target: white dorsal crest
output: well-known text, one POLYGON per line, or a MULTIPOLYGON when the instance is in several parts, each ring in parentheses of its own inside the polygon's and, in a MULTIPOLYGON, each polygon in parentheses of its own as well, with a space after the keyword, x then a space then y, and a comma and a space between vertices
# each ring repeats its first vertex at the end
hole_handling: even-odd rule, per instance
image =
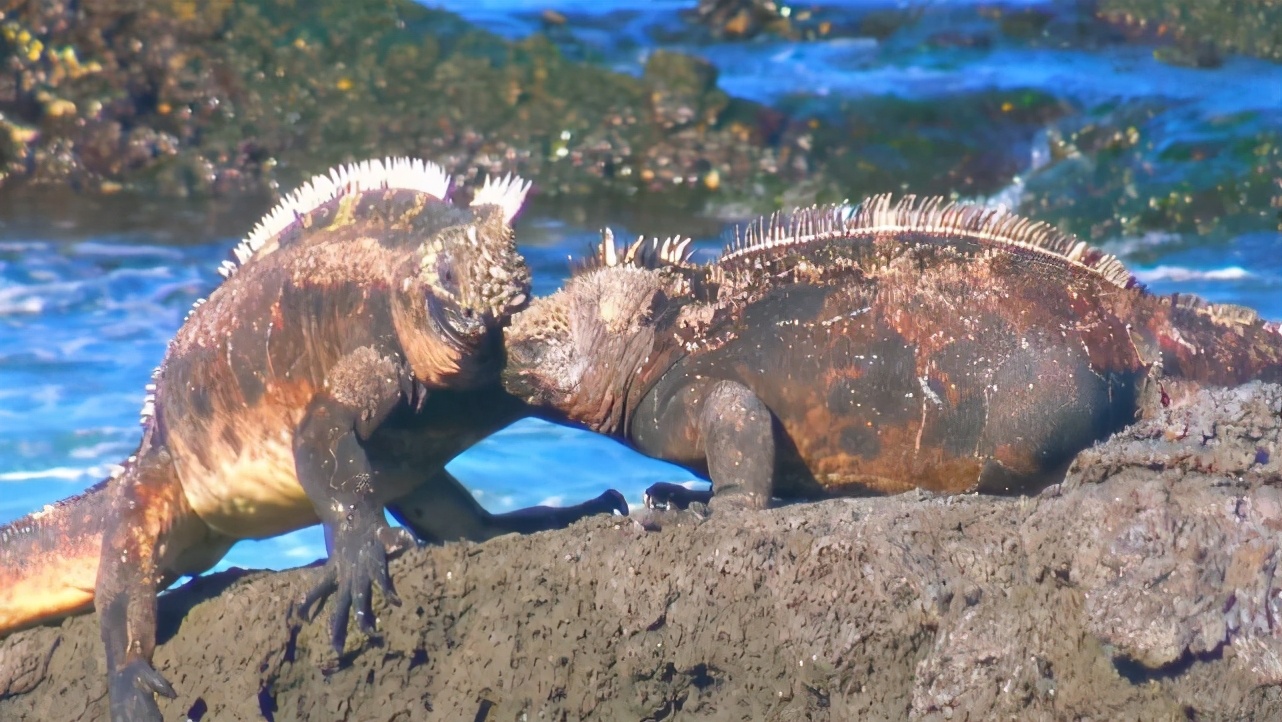
POLYGON ((531 187, 531 183, 511 174, 502 178, 488 177, 471 202, 471 206, 494 205, 501 208, 506 222, 510 225, 522 206, 526 195, 531 187))
POLYGON ((896 201, 889 193, 872 197, 855 208, 845 204, 798 209, 787 214, 776 213, 735 229, 734 238, 716 263, 723 264, 752 257, 779 248, 795 247, 841 239, 872 238, 885 235, 908 234, 938 237, 943 243, 950 239, 971 241, 988 247, 1032 254, 1087 271, 1123 289, 1139 284, 1115 255, 1104 253, 1042 221, 1035 221, 1015 214, 1005 208, 947 201, 938 197, 921 198, 909 194, 896 201))
POLYGON ((225 260, 218 270, 221 275, 228 277, 255 256, 274 250, 273 238, 301 216, 342 195, 380 189, 398 189, 418 191, 442 200, 446 200, 450 189, 451 178, 440 166, 429 161, 406 157, 389 157, 384 159, 371 159, 357 163, 340 165, 312 178, 287 195, 255 225, 253 229, 233 250, 234 260, 225 260))

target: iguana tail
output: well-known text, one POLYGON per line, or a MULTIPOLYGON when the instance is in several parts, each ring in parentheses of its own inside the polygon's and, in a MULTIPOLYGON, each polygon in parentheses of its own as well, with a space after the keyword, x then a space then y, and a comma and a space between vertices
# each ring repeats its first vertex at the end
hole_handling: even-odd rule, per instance
POLYGON ((90 608, 93 602, 96 576, 99 565, 103 532, 109 504, 106 480, 92 487, 84 493, 55 503, 0 528, 0 636, 17 629, 90 608))
POLYGON ((1158 334, 1164 374, 1171 377, 1220 386, 1235 386, 1255 380, 1282 382, 1282 326, 1264 320, 1252 309, 1241 306, 1207 302, 1192 296, 1175 296, 1170 299, 1170 327, 1158 334))

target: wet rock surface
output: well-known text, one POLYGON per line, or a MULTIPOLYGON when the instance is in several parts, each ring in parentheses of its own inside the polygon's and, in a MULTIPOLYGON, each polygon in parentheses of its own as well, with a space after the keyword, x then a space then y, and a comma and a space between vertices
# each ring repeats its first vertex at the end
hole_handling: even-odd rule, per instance
MULTIPOLYGON (((1065 482, 1034 498, 904 496, 832 501, 676 523, 648 533, 632 520, 597 518, 565 531, 416 550, 394 563, 393 574, 405 606, 378 608, 382 638, 369 644, 355 635, 340 659, 327 647, 323 624, 300 624, 289 613, 317 572, 223 573, 196 581, 161 599, 161 643, 155 659, 180 694, 161 706, 170 719, 673 719, 1274 719, 1282 715, 1282 642, 1276 624, 1282 599, 1277 580, 1282 502, 1279 422, 1282 386, 1255 384, 1192 394, 1079 457, 1065 482)), ((107 708, 95 617, 86 615, 0 640, 0 720, 99 719, 107 708)))

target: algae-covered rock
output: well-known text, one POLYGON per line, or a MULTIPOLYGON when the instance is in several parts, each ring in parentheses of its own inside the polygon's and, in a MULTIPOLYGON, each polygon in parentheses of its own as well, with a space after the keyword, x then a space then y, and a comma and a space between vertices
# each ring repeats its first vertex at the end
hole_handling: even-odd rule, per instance
POLYGON ((746 188, 778 166, 775 157, 806 152, 760 125, 761 107, 729 98, 717 88, 712 68, 691 59, 657 52, 641 79, 568 60, 541 34, 513 43, 462 22, 457 16, 404 0, 294 2, 283 0, 201 3, 179 0, 117 0, 83 4, 57 0, 46 3, 9 3, 0 22, 0 60, 8 72, 0 75, 0 169, 7 178, 109 192, 123 189, 174 195, 215 195, 291 185, 342 160, 412 152, 469 174, 516 171, 535 179, 542 194, 620 194, 736 184, 746 188))
POLYGON ((751 38, 766 33, 794 40, 803 40, 829 37, 834 34, 834 24, 838 27, 838 35, 851 30, 840 26, 851 24, 852 8, 819 8, 769 0, 699 0, 692 16, 716 37, 731 39, 751 38))
POLYGON ((1180 64, 1204 65, 1213 63, 1217 54, 1238 53, 1282 61, 1282 3, 1278 0, 1098 0, 1098 11, 1102 17, 1151 38, 1171 42, 1173 50, 1159 51, 1159 57, 1180 64))
MULTIPOLYGON (((888 191, 979 197, 997 192, 1028 167, 1031 145, 1045 126, 1074 112, 1071 105, 1046 93, 1032 90, 989 90, 907 100, 896 96, 868 97, 836 102, 820 99, 822 106, 811 111, 809 98, 793 98, 782 105, 800 116, 814 115, 807 140, 815 147, 825 149, 826 163, 810 164, 835 182, 815 193, 821 201, 840 201, 888 191)), ((808 203, 805 197, 789 199, 808 203)))
POLYGON ((1278 214, 1276 178, 1282 177, 1282 114, 1276 111, 1245 111, 1206 118, 1177 104, 1136 102, 1097 109, 1059 121, 1049 130, 1049 163, 1027 176, 1021 211, 1095 241, 1140 236, 1148 232, 1181 233, 1196 238, 1223 241, 1237 234, 1282 227, 1282 214, 1278 214))

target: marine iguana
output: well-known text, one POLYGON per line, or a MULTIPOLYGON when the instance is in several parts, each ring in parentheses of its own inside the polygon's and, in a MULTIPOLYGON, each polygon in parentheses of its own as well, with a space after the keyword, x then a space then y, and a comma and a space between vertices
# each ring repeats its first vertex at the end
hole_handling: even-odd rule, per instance
POLYGON ((1282 380, 1282 333, 1248 308, 1205 302, 1189 295, 1151 295, 1115 258, 1049 226, 995 208, 880 195, 858 206, 817 207, 761 219, 744 229, 714 263, 690 263, 687 240, 643 241, 618 249, 608 233, 596 255, 557 292, 516 315, 504 334, 508 357, 503 383, 541 416, 611 435, 650 456, 672 461, 711 479, 715 496, 664 483, 647 490, 647 504, 683 506, 693 501, 760 508, 774 496, 816 498, 837 494, 893 493, 915 488, 944 492, 1030 492, 1056 480, 1077 452, 1134 421, 1143 402, 1165 392, 1163 379, 1185 379, 1184 384, 1236 385, 1252 379, 1282 380))
MULTIPOLYGON (((153 693, 173 697, 174 689, 150 664, 156 641, 156 591, 180 576, 208 570, 239 539, 269 537, 319 522, 324 526, 329 557, 320 582, 301 605, 304 611, 335 590, 331 623, 332 642, 341 651, 352 607, 362 630, 373 632, 372 588, 376 583, 389 602, 398 603, 387 570, 387 555, 412 542, 409 532, 386 524, 384 506, 409 498, 450 458, 494 429, 486 414, 507 414, 497 389, 503 353, 498 327, 529 298, 529 271, 515 244, 511 224, 529 187, 515 176, 485 182, 466 207, 449 202, 450 179, 439 166, 414 159, 389 159, 336 168, 298 188, 263 218, 220 269, 227 279, 189 313, 154 375, 142 413, 143 435, 139 449, 106 481, 0 529, 0 633, 96 605, 106 654, 112 720, 160 720, 153 693)), ((427 512, 448 517, 459 507, 468 511, 467 524, 448 518, 433 525, 454 538, 553 528, 598 511, 627 510, 616 491, 576 507, 487 515, 460 486, 429 491, 451 503, 427 512)))

